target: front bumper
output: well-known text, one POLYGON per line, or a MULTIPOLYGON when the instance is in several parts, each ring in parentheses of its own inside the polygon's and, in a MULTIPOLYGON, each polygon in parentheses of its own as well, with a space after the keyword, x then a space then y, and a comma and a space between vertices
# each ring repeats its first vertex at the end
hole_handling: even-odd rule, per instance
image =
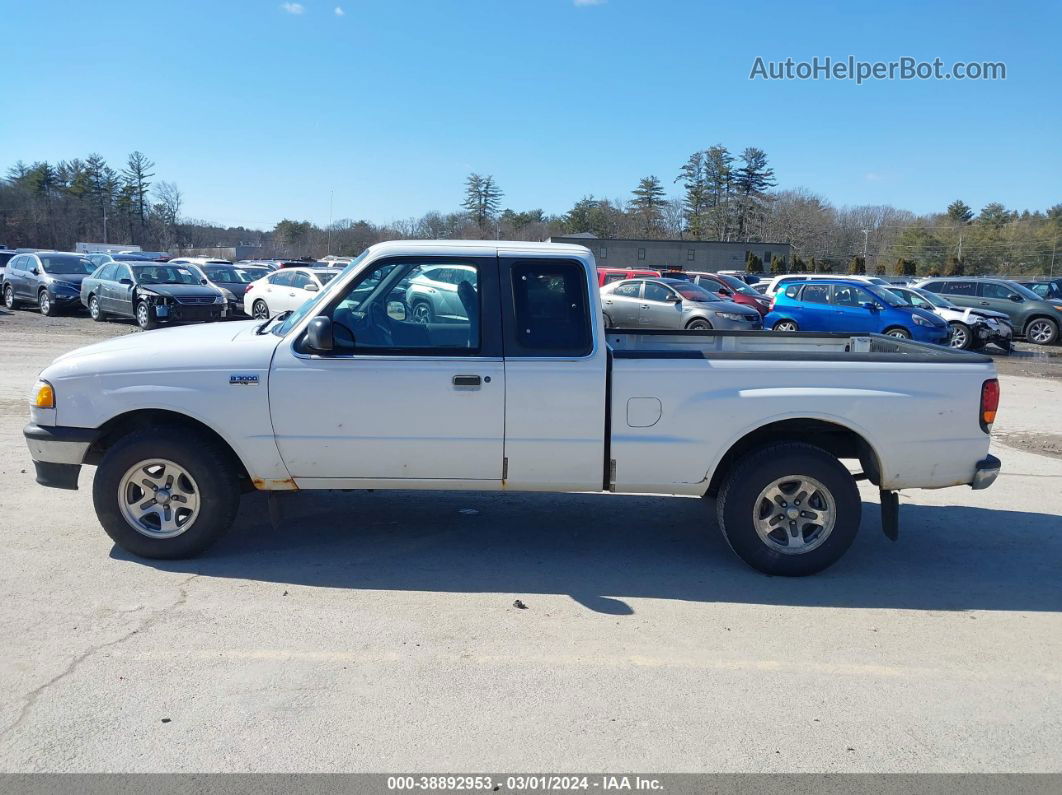
POLYGON ((1001 468, 1001 460, 992 455, 988 455, 984 460, 977 462, 973 479, 970 484, 971 488, 975 490, 985 489, 992 485, 998 476, 1001 468))
POLYGON ((76 490, 78 475, 89 449, 98 436, 97 429, 56 426, 40 426, 32 423, 26 426, 23 431, 36 471, 36 482, 42 485, 57 488, 76 490))

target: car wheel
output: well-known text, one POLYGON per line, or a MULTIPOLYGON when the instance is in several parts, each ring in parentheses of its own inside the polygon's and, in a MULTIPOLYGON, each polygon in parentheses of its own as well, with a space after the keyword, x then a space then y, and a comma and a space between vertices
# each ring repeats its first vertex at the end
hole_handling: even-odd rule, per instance
POLYGON ((425 324, 433 322, 434 318, 433 310, 430 304, 425 301, 416 301, 411 309, 412 321, 425 324))
POLYGON ((7 308, 12 310, 17 309, 18 303, 14 295, 14 291, 12 285, 5 285, 4 292, 4 303, 7 308))
POLYGON ((120 548, 140 557, 163 559, 183 558, 198 554, 215 541, 234 522, 240 498, 240 484, 230 456, 217 442, 203 435, 169 427, 152 427, 131 434, 118 441, 104 455, 93 479, 93 502, 98 517, 105 531, 120 548))
POLYGON ((886 336, 888 336, 900 339, 910 339, 911 337, 910 333, 905 329, 900 327, 896 327, 888 329, 884 332, 886 336))
POLYGON ((99 305, 99 302, 97 296, 93 295, 89 297, 88 308, 90 316, 95 322, 101 322, 105 320, 105 316, 99 305))
POLYGON ((41 315, 49 317, 54 316, 56 313, 55 309, 47 290, 41 290, 38 297, 38 304, 41 315))
POLYGON ((950 324, 950 332, 949 343, 950 347, 960 350, 965 350, 971 348, 974 339, 970 327, 961 322, 955 321, 950 324))
POLYGON ((252 318, 260 320, 267 320, 270 316, 268 307, 264 300, 259 299, 254 302, 252 306, 252 318))
POLYGON ((799 330, 795 321, 789 320, 780 320, 773 327, 773 331, 784 332, 795 332, 799 330))
POLYGON ((861 519, 861 501, 854 477, 838 459, 821 448, 805 443, 779 443, 751 452, 739 460, 726 479, 717 502, 718 523, 725 539, 735 553, 751 566, 769 575, 803 576, 819 572, 836 562, 854 541, 861 519))
POLYGON ((151 330, 157 327, 157 322, 154 317, 149 305, 146 301, 142 301, 137 304, 135 311, 135 316, 138 326, 143 330, 151 330))
POLYGON ((710 330, 712 327, 708 321, 701 319, 695 319, 686 325, 686 330, 710 330))
POLYGON ((611 318, 607 313, 603 313, 604 327, 607 329, 614 327, 613 322, 611 318))
POLYGON ((1048 345, 1052 344, 1057 340, 1059 332, 1059 328, 1056 322, 1049 318, 1035 318, 1027 324, 1025 331, 1025 336, 1027 340, 1035 344, 1042 345, 1048 345))

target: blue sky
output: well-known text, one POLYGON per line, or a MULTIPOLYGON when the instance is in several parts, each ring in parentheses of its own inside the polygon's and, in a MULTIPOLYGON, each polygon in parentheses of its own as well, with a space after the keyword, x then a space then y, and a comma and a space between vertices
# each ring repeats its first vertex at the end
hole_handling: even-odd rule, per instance
POLYGON ((187 216, 267 228, 283 217, 328 221, 330 191, 334 189, 334 216, 384 221, 457 208, 468 171, 493 174, 505 192, 506 206, 562 212, 584 194, 626 198, 641 176, 655 173, 677 195, 672 179, 690 152, 717 143, 766 149, 782 188, 804 186, 839 204, 889 203, 921 212, 940 209, 957 196, 976 208, 994 200, 1013 208, 1043 209, 1062 200, 1062 103, 1060 99, 1062 2, 707 2, 656 0, 328 0, 288 4, 266 0, 100 1, 0 0, 4 47, 0 81, 0 169, 21 160, 60 160, 98 151, 115 164, 137 148, 157 162, 157 178, 176 182, 184 190, 187 216), (748 79, 753 60, 849 56, 864 60, 922 59, 1005 61, 1006 81, 770 82, 748 79))

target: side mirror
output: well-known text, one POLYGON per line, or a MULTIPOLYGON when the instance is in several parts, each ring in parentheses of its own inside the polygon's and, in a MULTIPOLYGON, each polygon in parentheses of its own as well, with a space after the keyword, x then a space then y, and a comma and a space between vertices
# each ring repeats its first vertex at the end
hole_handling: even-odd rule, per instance
POLYGON ((862 305, 864 308, 870 311, 876 311, 880 308, 876 303, 872 302, 864 302, 862 305))
POLYGON ((304 289, 308 292, 316 292, 320 289, 316 283, 311 282, 306 285, 304 289))
POLYGON ((1017 294, 1010 294, 1010 300, 1016 303, 1020 303, 1024 300, 1023 297, 1017 294))
POLYGON ((200 284, 205 286, 209 284, 209 281, 205 278, 200 280, 200 284))
POLYGON ((118 283, 122 285, 129 286, 133 284, 132 280, 128 278, 121 278, 118 283))
POLYGON ((39 268, 36 266, 34 266, 30 268, 29 272, 33 275, 39 275, 39 268))
POLYGON ((387 303, 387 315, 392 319, 400 321, 405 321, 407 318, 406 306, 402 301, 392 300, 387 303))
POLYGON ((726 288, 722 288, 719 290, 719 294, 725 297, 728 297, 734 295, 734 292, 731 290, 726 288))
POLYGON ((325 316, 319 316, 312 319, 308 327, 306 341, 307 347, 313 351, 323 353, 331 352, 334 346, 331 319, 325 316))

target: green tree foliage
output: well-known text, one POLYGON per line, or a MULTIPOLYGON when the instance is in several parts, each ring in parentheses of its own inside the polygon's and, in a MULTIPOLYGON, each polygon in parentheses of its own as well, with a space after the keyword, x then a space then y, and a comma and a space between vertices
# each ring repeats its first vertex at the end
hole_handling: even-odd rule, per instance
POLYGON ((273 233, 276 240, 281 244, 292 249, 297 249, 306 242, 312 226, 309 221, 297 221, 285 219, 276 224, 273 233))
POLYGON ((781 257, 775 255, 771 257, 770 270, 771 274, 776 275, 786 274, 786 269, 784 261, 781 257))
POLYGON ((944 276, 964 276, 965 271, 963 262, 956 257, 953 256, 948 259, 947 265, 944 271, 944 276))
POLYGON ((753 147, 745 148, 740 157, 741 165, 734 174, 734 187, 740 199, 738 206, 738 239, 750 240, 752 235, 751 229, 759 216, 763 214, 768 190, 776 185, 773 169, 768 167, 766 154, 763 150, 753 147))
POLYGON ((749 273, 763 273, 763 262, 761 258, 752 252, 751 251, 746 254, 745 270, 749 273))
POLYGON ((859 256, 853 256, 848 264, 847 273, 850 275, 866 275, 866 270, 865 261, 863 257, 859 256))
POLYGON ((496 217, 501 207, 501 200, 504 194, 495 182, 492 175, 482 176, 473 172, 466 180, 465 198, 462 203, 462 207, 469 212, 474 223, 482 231, 486 231, 489 225, 496 217))
POLYGON ((880 276, 886 276, 886 265, 880 264, 875 266, 875 275, 880 276))
POLYGON ((664 206, 666 202, 666 195, 660 180, 655 176, 649 176, 641 179, 638 185, 632 192, 634 197, 629 203, 631 211, 639 218, 641 233, 646 237, 657 237, 662 227, 662 215, 664 206))
POLYGON ((948 219, 956 223, 965 224, 972 220, 974 214, 972 209, 961 200, 956 200, 948 205, 946 213, 948 219))

